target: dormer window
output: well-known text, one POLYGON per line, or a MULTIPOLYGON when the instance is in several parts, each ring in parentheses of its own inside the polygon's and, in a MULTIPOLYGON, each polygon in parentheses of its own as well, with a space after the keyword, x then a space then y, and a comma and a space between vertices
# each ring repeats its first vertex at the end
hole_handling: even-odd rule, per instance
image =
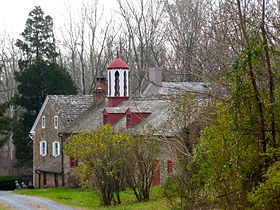
POLYGON ((46 121, 45 120, 45 116, 42 116, 42 128, 45 128, 46 121))
POLYGON ((54 116, 54 128, 57 129, 58 129, 58 116, 54 116))
POLYGON ((47 154, 47 142, 45 141, 40 141, 39 146, 40 155, 42 156, 46 156, 47 154))
POLYGON ((127 128, 132 128, 132 115, 131 114, 127 114, 126 118, 127 122, 127 128))

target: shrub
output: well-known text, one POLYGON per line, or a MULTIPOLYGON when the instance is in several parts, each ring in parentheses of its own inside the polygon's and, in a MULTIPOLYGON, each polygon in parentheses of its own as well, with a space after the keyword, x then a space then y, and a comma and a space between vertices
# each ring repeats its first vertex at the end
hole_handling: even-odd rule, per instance
POLYGON ((266 210, 279 209, 280 205, 280 161, 277 161, 272 165, 264 175, 265 181, 263 182, 248 195, 248 199, 253 205, 252 209, 262 209, 266 210))
POLYGON ((16 176, 0 176, 0 190, 12 190, 16 189, 15 183, 16 179, 20 184, 22 181, 22 179, 20 177, 16 176))
POLYGON ((171 205, 172 209, 194 209, 200 203, 198 194, 198 188, 195 178, 194 180, 195 171, 195 167, 194 167, 189 163, 190 161, 183 158, 182 158, 177 162, 176 167, 176 172, 171 175, 169 175, 166 181, 163 186, 163 193, 164 195, 167 199, 169 204, 171 205))

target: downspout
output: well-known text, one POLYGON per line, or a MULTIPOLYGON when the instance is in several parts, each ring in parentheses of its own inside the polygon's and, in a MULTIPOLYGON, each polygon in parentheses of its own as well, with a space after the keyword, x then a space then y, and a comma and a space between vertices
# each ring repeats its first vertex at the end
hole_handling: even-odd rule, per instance
POLYGON ((28 135, 30 139, 31 139, 33 143, 32 154, 32 162, 33 166, 32 170, 33 168, 32 172, 33 171, 32 175, 33 175, 32 180, 33 184, 32 182, 33 186, 35 186, 35 176, 37 172, 33 170, 35 169, 35 164, 34 151, 35 146, 34 143, 35 145, 34 139, 35 135, 35 131, 30 131, 29 135, 28 135))
POLYGON ((61 169, 62 173, 61 171, 62 179, 62 187, 66 186, 65 185, 65 181, 64 178, 65 180, 64 171, 64 140, 63 135, 64 134, 60 133, 57 135, 60 137, 61 141, 61 160, 62 166, 61 164, 61 169))

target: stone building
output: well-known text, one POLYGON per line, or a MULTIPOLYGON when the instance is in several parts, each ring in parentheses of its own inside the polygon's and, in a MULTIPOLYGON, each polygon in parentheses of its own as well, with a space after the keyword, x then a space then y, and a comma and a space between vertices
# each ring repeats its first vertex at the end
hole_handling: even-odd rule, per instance
POLYGON ((67 125, 75 119, 78 115, 87 110, 88 107, 93 103, 93 99, 91 95, 80 96, 72 95, 68 96, 60 95, 50 95, 47 96, 35 121, 29 135, 33 142, 33 184, 37 187, 57 187, 65 185, 64 181, 63 164, 64 154, 63 156, 62 147, 63 143, 57 134, 67 125))
MULTIPOLYGON (((141 96, 129 96, 129 66, 120 58, 116 58, 109 65, 107 69, 107 80, 103 78, 98 79, 95 91, 93 91, 93 96, 48 96, 36 120, 30 133, 34 143, 34 183, 36 187, 54 187, 63 186, 74 187, 78 184, 75 175, 75 169, 79 163, 63 154, 63 146, 67 141, 68 136, 79 132, 83 132, 87 133, 97 129, 102 125, 109 123, 118 128, 124 128, 141 133, 148 130, 152 127, 155 131, 155 135, 168 139, 174 138, 174 126, 170 125, 169 113, 169 109, 172 102, 172 95, 181 94, 181 87, 183 91, 205 91, 206 86, 202 83, 171 83, 163 82, 161 71, 157 69, 150 69, 150 82, 141 96)), ((155 167, 153 182, 154 185, 161 184, 167 174, 173 172, 174 164, 177 155, 167 141, 163 141, 158 159, 154 161, 155 167)))
MULTIPOLYGON (((140 133, 149 130, 151 126, 156 130, 156 135, 168 138, 172 137, 172 131, 168 127, 168 110, 171 100, 166 96, 155 96, 151 94, 147 94, 140 96, 129 96, 129 69, 127 64, 120 58, 115 58, 107 68, 108 79, 108 94, 106 100, 93 104, 87 111, 83 113, 74 121, 70 124, 61 132, 61 135, 64 143, 69 135, 81 132, 88 133, 99 128, 100 126, 108 123, 112 125, 116 128, 125 128, 132 131, 136 131, 140 133)), ((173 173, 174 161, 176 158, 176 154, 168 144, 162 144, 160 154, 157 160, 155 160, 155 169, 153 180, 153 185, 157 185, 161 184, 167 173, 173 173)), ((64 170, 66 174, 71 174, 71 168, 70 168, 64 170)), ((155 74, 153 78, 160 80, 159 74, 155 74)), ((71 183, 69 179, 66 183, 71 183)), ((146 92, 149 93, 148 89, 146 92)))

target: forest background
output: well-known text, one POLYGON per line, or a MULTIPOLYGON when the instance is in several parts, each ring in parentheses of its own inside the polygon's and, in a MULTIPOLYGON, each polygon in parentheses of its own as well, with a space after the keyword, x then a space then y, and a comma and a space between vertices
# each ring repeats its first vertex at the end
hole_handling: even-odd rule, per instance
MULTIPOLYGON (((225 0, 215 1, 193 0, 146 0, 130 1, 120 0, 111 18, 105 20, 105 24, 100 24, 104 16, 98 10, 98 1, 85 2, 81 6, 78 17, 74 19, 69 11, 69 20, 60 33, 51 35, 56 64, 67 71, 71 77, 78 94, 91 94, 95 86, 95 78, 105 73, 106 66, 116 55, 117 49, 131 68, 130 77, 132 85, 131 94, 139 94, 147 84, 148 67, 157 67, 162 69, 165 81, 197 81, 209 84, 209 90, 205 96, 211 103, 201 109, 201 114, 195 115, 204 123, 196 143, 178 150, 182 156, 183 166, 181 171, 184 176, 177 176, 177 181, 182 181, 182 177, 190 177, 182 182, 188 187, 184 195, 179 195, 184 201, 180 205, 196 205, 191 202, 203 197, 203 200, 213 200, 222 206, 232 206, 233 203, 239 206, 248 206, 248 199, 258 205, 260 194, 272 185, 264 185, 276 180, 277 187, 279 174, 279 71, 279 10, 280 5, 278 1, 260 0, 225 0), (203 196, 204 191, 208 192, 207 196, 203 196)), ((26 58, 23 48, 19 47, 17 39, 7 34, 0 36, 0 90, 2 107, 1 112, 1 123, 2 149, 1 153, 11 172, 20 166, 30 167, 31 145, 27 130, 19 129, 22 133, 17 146, 15 128, 21 123, 23 106, 19 106, 15 96, 22 96, 19 88, 21 84, 15 75, 20 75, 22 70, 18 64, 26 58), (12 158, 16 147, 16 159, 12 158)), ((184 116, 179 119, 182 124, 190 115, 191 97, 184 97, 178 100, 175 116, 184 116)), ((267 189, 267 192, 279 195, 279 190, 267 189)), ((275 202, 275 197, 268 196, 268 202, 275 202)), ((187 137, 181 138, 178 134, 178 142, 185 141, 187 137)), ((171 201, 174 193, 169 196, 171 201)))

